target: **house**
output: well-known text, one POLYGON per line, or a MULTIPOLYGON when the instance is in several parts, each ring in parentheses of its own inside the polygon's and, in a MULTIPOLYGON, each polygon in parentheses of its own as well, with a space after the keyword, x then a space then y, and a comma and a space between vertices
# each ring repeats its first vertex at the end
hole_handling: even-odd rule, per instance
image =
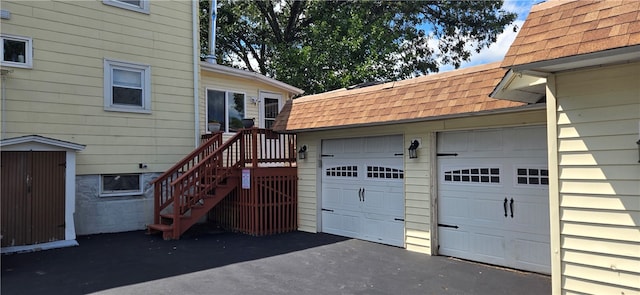
POLYGON ((506 55, 501 66, 509 70, 493 92, 492 97, 520 101, 531 101, 544 96, 547 102, 547 137, 549 156, 549 186, 551 265, 553 294, 585 293, 594 294, 638 294, 640 290, 640 43, 640 3, 636 1, 549 1, 533 7, 519 34, 506 55), (525 87, 529 82, 542 80, 541 87, 525 87))
POLYGON ((296 133, 298 146, 306 151, 306 158, 298 161, 299 230, 310 232, 324 232, 392 245, 432 255, 446 255, 550 274, 548 210, 548 180, 544 99, 527 103, 493 99, 488 96, 506 72, 498 63, 365 87, 353 87, 294 99, 285 106, 274 128, 296 133))
MULTIPOLYGON (((154 219, 154 196, 153 181, 200 145, 202 135, 207 133, 207 120, 215 118, 223 122, 233 122, 234 118, 255 118, 256 126, 269 127, 286 99, 303 91, 261 75, 200 62, 197 1, 102 0, 98 1, 3 1, 0 35, 2 39, 2 100, 0 116, 2 160, 2 213, 2 252, 75 245, 76 235, 145 229, 154 219)), ((236 127, 228 124, 224 137, 231 137, 236 127)))
POLYGON ((152 216, 152 193, 148 182, 194 148, 196 140, 194 118, 194 91, 198 81, 198 65, 196 7, 189 2, 167 1, 157 2, 145 0, 135 1, 104 0, 100 1, 3 1, 1 37, 3 41, 2 80, 2 162, 23 163, 16 167, 2 166, 2 243, 3 251, 10 251, 13 246, 44 247, 49 244, 75 244, 75 235, 141 229, 152 216), (38 145, 38 151, 60 150, 75 156, 75 164, 71 161, 38 159, 33 145, 38 145), (66 205, 62 207, 48 192, 58 184, 48 177, 66 180, 66 188, 59 190, 66 205), (30 173, 42 169, 58 169, 55 173, 40 175, 30 173), (35 158, 26 164, 18 157, 35 158), (65 219, 48 220, 55 217, 61 214, 65 219), (50 168, 29 166, 47 164, 50 168), (40 190, 34 190, 40 184, 44 187, 40 190))

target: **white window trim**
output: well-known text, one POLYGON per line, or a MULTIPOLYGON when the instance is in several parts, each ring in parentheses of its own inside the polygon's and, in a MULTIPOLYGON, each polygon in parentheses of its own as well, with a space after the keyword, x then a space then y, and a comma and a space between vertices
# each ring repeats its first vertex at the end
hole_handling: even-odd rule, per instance
POLYGON ((104 109, 107 111, 128 112, 141 113, 151 113, 151 65, 132 63, 109 59, 104 59, 104 109), (143 106, 132 106, 113 104, 112 98, 113 92, 112 86, 113 76, 113 69, 120 69, 132 71, 139 71, 143 73, 142 78, 142 100, 143 106))
MULTIPOLYGON (((225 125, 225 130, 221 130, 226 134, 235 134, 235 132, 229 132, 229 111, 227 103, 230 95, 236 93, 244 95, 244 101, 243 99, 245 113, 243 119, 246 119, 247 107, 247 93, 240 91, 226 90, 217 88, 207 87, 205 89, 205 121, 208 125, 209 120, 208 115, 208 91, 219 91, 225 93, 225 122, 228 122, 225 125)), ((209 126, 205 127, 206 133, 212 133, 208 129, 209 126)))
POLYGON ((2 42, 2 46, 0 46, 0 57, 2 57, 1 64, 2 66, 24 68, 32 68, 33 64, 33 47, 32 38, 28 37, 19 36, 13 35, 1 34, 0 38, 2 42), (8 39, 13 40, 26 42, 25 51, 26 56, 25 57, 25 63, 13 62, 8 61, 4 61, 4 39, 8 39))
POLYGON ((279 99, 278 100, 278 112, 279 114, 283 107, 283 97, 281 94, 272 92, 260 91, 259 94, 259 119, 258 126, 261 128, 265 128, 266 124, 265 125, 266 116, 264 108, 265 106, 265 98, 279 99))
POLYGON ((143 178, 141 174, 131 173, 122 173, 120 174, 103 174, 99 175, 99 183, 100 187, 99 196, 102 197, 109 197, 132 196, 143 195, 143 178), (103 176, 107 175, 138 175, 139 181, 139 189, 134 191, 132 190, 126 191, 108 192, 104 192, 104 187, 103 176))
POLYGON ((116 0, 103 0, 103 4, 134 11, 142 13, 149 14, 150 12, 149 5, 149 0, 141 0, 141 7, 137 6, 124 2, 116 0))

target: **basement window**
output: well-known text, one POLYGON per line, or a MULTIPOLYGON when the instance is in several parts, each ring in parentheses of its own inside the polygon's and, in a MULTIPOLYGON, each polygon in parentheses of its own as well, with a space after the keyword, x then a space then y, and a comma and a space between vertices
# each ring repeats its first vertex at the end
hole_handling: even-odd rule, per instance
POLYGON ((140 174, 105 174, 100 177, 100 197, 124 196, 141 195, 143 194, 143 189, 142 178, 140 174))
POLYGON ((0 35, 3 45, 1 49, 2 60, 1 64, 2 66, 26 68, 32 68, 32 38, 8 35, 3 35, 0 35))

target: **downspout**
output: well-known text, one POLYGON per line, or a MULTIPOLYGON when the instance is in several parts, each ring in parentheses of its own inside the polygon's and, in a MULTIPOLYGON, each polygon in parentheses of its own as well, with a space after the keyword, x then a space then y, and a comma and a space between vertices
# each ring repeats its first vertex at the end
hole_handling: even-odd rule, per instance
POLYGON ((199 18, 198 1, 193 0, 192 3, 192 20, 193 58, 193 80, 194 102, 194 128, 195 136, 194 144, 196 148, 200 145, 199 111, 199 79, 200 75, 199 70, 199 63, 200 59, 199 55, 199 18))
POLYGON ((0 139, 4 139, 6 136, 6 86, 7 76, 13 71, 11 70, 2 69, 1 72, 1 96, 0 101, 1 99, 1 106, 0 104, 1 111, 0 115, 1 119, 0 124, 1 124, 0 139))
POLYGON ((211 16, 210 22, 209 43, 209 54, 207 57, 207 61, 212 64, 216 63, 215 49, 216 47, 216 30, 217 8, 217 0, 211 0, 210 6, 211 16))

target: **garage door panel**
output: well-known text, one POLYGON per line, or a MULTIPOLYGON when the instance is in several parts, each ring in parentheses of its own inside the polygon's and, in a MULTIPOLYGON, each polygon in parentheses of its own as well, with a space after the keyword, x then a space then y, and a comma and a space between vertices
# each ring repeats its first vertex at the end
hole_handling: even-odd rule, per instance
POLYGON ((515 263, 514 267, 527 269, 533 271, 542 272, 546 272, 548 267, 545 263, 541 263, 541 261, 548 261, 551 259, 550 254, 549 242, 541 242, 536 240, 522 239, 514 239, 515 256, 514 259, 516 263, 515 263))
POLYGON ((365 227, 364 234, 362 237, 363 239, 375 242, 387 244, 401 247, 404 246, 404 223, 400 222, 390 222, 383 220, 367 219, 368 226, 365 227))
POLYGON ((467 198, 460 198, 452 196, 448 196, 442 195, 439 202, 438 206, 439 212, 439 220, 445 222, 450 221, 454 221, 459 219, 464 220, 468 218, 469 214, 469 203, 467 198))
POLYGON ((503 151, 503 143, 502 132, 498 130, 492 130, 490 131, 481 131, 471 132, 472 136, 471 142, 473 143, 470 150, 476 152, 499 151, 503 151))
POLYGON ((347 212, 333 212, 323 211, 322 215, 323 221, 323 232, 339 235, 353 237, 357 238, 362 229, 361 219, 359 215, 347 212))
POLYGON ((530 128, 523 128, 515 129, 510 131, 508 136, 514 140, 509 141, 509 149, 516 151, 530 151, 535 150, 542 151, 546 153, 547 147, 546 132, 545 128, 532 127, 530 128))
POLYGON ((363 138, 347 138, 349 139, 337 140, 331 140, 323 141, 322 146, 322 154, 329 154, 336 158, 357 158, 359 154, 361 154, 363 143, 363 138))
POLYGON ((322 154, 331 156, 322 158, 322 231, 335 234, 398 246, 404 246, 404 182, 403 159, 402 155, 395 155, 404 151, 402 135, 352 139, 327 140, 323 141, 322 154), (332 214, 327 213, 323 210, 333 210, 332 214))
POLYGON ((526 198, 518 197, 515 198, 513 213, 514 217, 508 217, 514 220, 509 223, 513 230, 519 232, 523 232, 537 234, 547 234, 549 226, 549 216, 548 205, 546 204, 535 202, 527 202, 526 198))
POLYGON ((477 254, 486 257, 493 259, 493 261, 498 260, 503 260, 505 253, 505 243, 506 243, 504 235, 500 232, 486 229, 484 230, 475 231, 471 236, 472 251, 477 254))
POLYGON ((532 271, 550 273, 548 178, 546 151, 546 131, 544 127, 513 128, 439 133, 437 139, 438 153, 449 154, 454 151, 458 156, 438 157, 438 223, 453 227, 439 227, 439 249, 441 254, 532 271))
POLYGON ((475 224, 485 226, 495 227, 499 226, 503 224, 506 217, 504 215, 504 201, 500 200, 495 200, 495 198, 479 198, 472 202, 473 206, 470 214, 471 218, 475 220, 475 224))
POLYGON ((470 252, 469 241, 470 233, 463 229, 459 229, 439 228, 439 237, 440 241, 446 241, 447 245, 440 244, 440 254, 447 255, 457 256, 458 252, 470 252))
POLYGON ((358 210, 361 205, 358 198, 358 191, 354 188, 341 188, 326 188, 326 192, 325 197, 322 202, 323 202, 322 207, 326 209, 333 209, 340 208, 348 210, 358 210))
POLYGON ((459 152, 463 152, 468 151, 469 147, 468 146, 470 132, 448 132, 446 133, 442 133, 438 134, 437 151, 459 152))

